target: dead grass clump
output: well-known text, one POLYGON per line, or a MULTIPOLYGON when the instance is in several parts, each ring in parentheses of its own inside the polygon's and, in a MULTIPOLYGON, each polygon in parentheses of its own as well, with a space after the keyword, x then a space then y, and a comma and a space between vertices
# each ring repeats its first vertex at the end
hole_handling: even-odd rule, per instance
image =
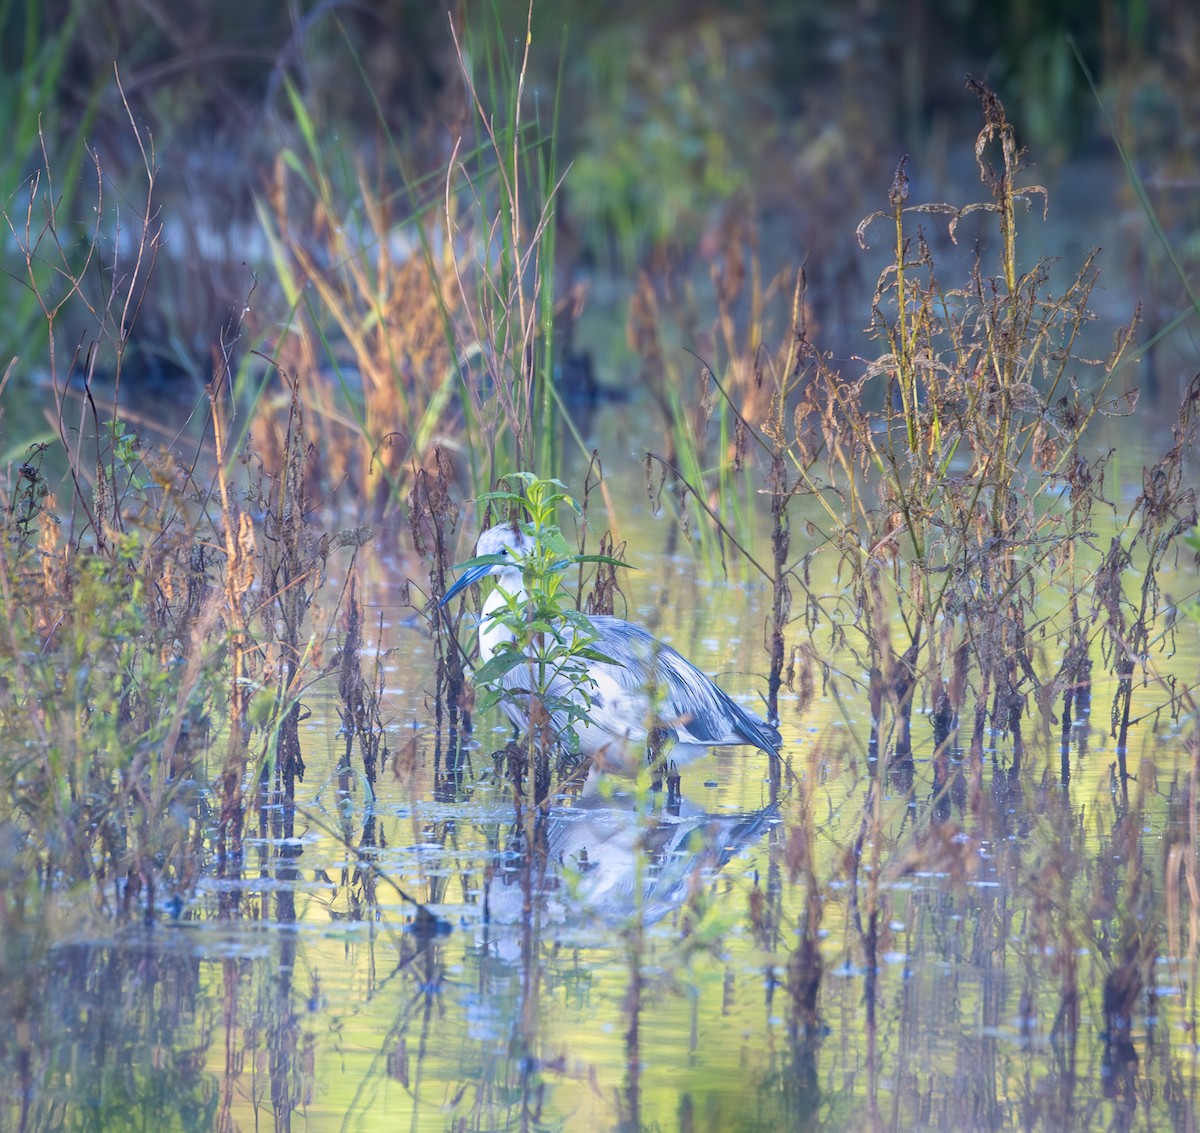
POLYGON ((146 448, 120 412, 122 363, 160 246, 153 152, 143 146, 147 196, 132 221, 121 215, 131 240, 106 241, 108 214, 98 197, 95 228, 82 246, 66 239, 46 170, 32 180, 21 225, 6 217, 25 258, 28 285, 44 311, 57 443, 33 447, 11 482, 0 485, 0 665, 10 676, 0 686, 0 830, 20 848, 4 868, 0 920, 17 933, 59 912, 61 898, 79 892, 99 912, 154 918, 165 908, 178 912, 205 864, 215 857, 226 874, 240 868, 248 785, 256 780, 289 804, 303 769, 299 733, 303 695, 324 672, 333 620, 315 610, 329 554, 371 537, 367 528, 329 534, 316 527, 301 400, 293 383, 278 473, 273 474, 231 438, 230 388, 240 327, 220 339, 208 400, 211 447, 200 444, 191 462, 146 448), (95 323, 92 343, 65 360, 60 349, 60 319, 74 305, 95 323), (100 369, 116 375, 103 393, 93 375, 100 369), (63 481, 56 485, 49 470, 57 464, 63 481))
POLYGON ((1025 718, 1035 704, 1048 714, 1053 695, 1078 696, 1083 675, 1078 604, 1095 581, 1087 556, 1104 461, 1090 461, 1083 441, 1098 417, 1131 410, 1137 391, 1108 392, 1132 338, 1132 327, 1120 331, 1107 358, 1088 358, 1079 351, 1098 274, 1093 253, 1061 294, 1050 292, 1047 263, 1020 270, 1017 249, 1017 216, 1044 189, 1022 181, 1023 156, 998 100, 982 84, 972 84, 985 109, 975 157, 991 199, 963 206, 909 203, 905 162, 897 168, 887 208, 858 226, 861 241, 877 223, 889 227, 891 255, 878 280, 871 328, 882 349, 858 377, 845 377, 817 356, 799 381, 794 467, 825 515, 824 538, 838 556, 854 619, 845 640, 871 678, 873 746, 887 762, 911 760, 913 705, 933 704, 939 752, 968 748, 977 767, 990 730, 1007 737, 1014 771, 1022 763, 1025 718), (924 228, 911 223, 923 217, 944 218, 953 240, 968 217, 995 221, 995 263, 986 266, 981 241, 961 284, 946 286, 924 228), (1067 602, 1047 602, 1061 588, 1067 602))
MULTIPOLYGON (((274 347, 274 361, 297 377, 308 416, 308 440, 321 446, 326 483, 366 501, 375 519, 405 497, 412 471, 432 458, 433 445, 458 421, 459 376, 449 328, 457 297, 449 264, 449 244, 436 221, 422 215, 397 215, 394 197, 360 166, 342 187, 317 144, 311 123, 301 131, 309 146, 303 154, 288 150, 276 162, 267 202, 259 211, 271 242, 276 276, 290 311, 289 325, 274 347)), ((268 430, 281 407, 262 401, 258 429, 268 430)), ((307 122, 302 104, 295 97, 292 104, 303 125, 307 122)))

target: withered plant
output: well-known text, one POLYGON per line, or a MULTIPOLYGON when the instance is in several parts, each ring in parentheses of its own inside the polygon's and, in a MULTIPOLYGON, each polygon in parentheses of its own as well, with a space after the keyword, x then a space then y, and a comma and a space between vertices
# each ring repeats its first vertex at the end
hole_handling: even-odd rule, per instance
MULTIPOLYGON (((372 539, 373 531, 365 525, 330 533, 316 523, 317 502, 307 473, 315 448, 306 435, 299 383, 290 382, 290 404, 282 450, 285 463, 279 471, 270 472, 248 452, 245 461, 253 466, 243 507, 231 504, 223 449, 218 439, 218 474, 224 513, 222 525, 231 554, 242 562, 242 550, 232 549, 231 530, 247 531, 249 510, 260 516, 260 526, 249 533, 258 585, 239 594, 242 609, 248 596, 257 630, 252 639, 259 664, 251 686, 257 699, 251 719, 266 738, 260 782, 268 791, 263 803, 282 801, 285 805, 270 812, 282 819, 283 827, 275 830, 276 836, 291 837, 296 785, 305 772, 300 743, 301 697, 311 682, 323 675, 333 659, 324 653, 333 628, 331 619, 314 626, 312 605, 325 586, 328 555, 348 546, 356 549, 372 539)), ((352 734, 363 743, 364 769, 372 783, 378 721, 368 702, 357 704, 357 724, 352 734)), ((356 664, 361 642, 352 610, 342 650, 352 652, 356 664)), ((235 696, 234 721, 242 719, 235 696)), ((219 408, 213 404, 214 423, 219 420, 219 408)), ((347 577, 353 579, 354 564, 351 560, 347 577)))
POLYGON ((640 363, 639 381, 651 394, 663 418, 665 448, 647 455, 647 476, 657 502, 668 487, 685 537, 695 537, 711 563, 736 571, 746 558, 756 567, 751 551, 757 500, 757 475, 768 456, 760 433, 767 431, 779 390, 797 362, 799 342, 797 333, 783 334, 774 348, 767 346, 773 308, 780 304, 787 306, 789 329, 795 332, 804 320, 802 274, 786 271, 764 281, 756 228, 749 218, 750 204, 730 213, 715 235, 710 270, 711 296, 703 295, 668 267, 640 273, 627 318, 627 338, 640 363), (698 386, 691 390, 685 372, 696 368, 698 386), (726 557, 726 541, 732 541, 737 554, 726 557), (672 341, 677 336, 689 348, 685 351, 672 341))
POLYGON ((0 485, 0 615, 0 660, 9 676, 0 687, 0 829, 14 847, 0 879, 0 918, 13 940, 45 923, 57 907, 51 894, 80 890, 99 910, 150 917, 182 907, 202 869, 214 856, 224 871, 239 869, 246 815, 244 793, 255 777, 289 803, 304 765, 299 746, 300 696, 325 669, 324 645, 334 622, 314 615, 329 553, 369 538, 366 528, 327 534, 317 528, 299 391, 293 383, 278 474, 229 439, 234 412, 229 395, 240 320, 222 334, 207 397, 212 444, 199 437, 190 464, 168 450, 153 452, 123 418, 120 402, 127 349, 162 238, 155 200, 156 160, 130 112, 131 129, 144 159, 145 195, 136 210, 105 208, 100 158, 95 154, 96 215, 82 237, 59 208, 48 169, 34 175, 22 197, 22 213, 4 218, 25 262, 27 287, 42 308, 47 337, 45 361, 55 402, 50 422, 58 442, 33 445, 12 482, 0 485), (63 313, 92 322, 91 338, 71 351, 62 347, 63 313))
POLYGON ((1123 328, 1107 358, 1087 358, 1080 350, 1097 275, 1094 252, 1060 294, 1051 291, 1049 263, 1019 269, 1016 218, 1032 199, 1044 201, 1044 189, 1021 181, 1022 156, 1000 103, 985 86, 970 84, 983 104, 984 122, 974 152, 991 200, 966 206, 909 204, 905 161, 897 169, 887 208, 859 224, 861 242, 881 221, 890 228, 892 254, 877 283, 871 330, 881 349, 859 377, 847 378, 816 356, 801 381, 792 458, 796 472, 823 510, 825 543, 836 553, 846 589, 829 626, 870 675, 871 750, 892 765, 911 765, 913 708, 921 701, 931 706, 939 761, 951 750, 968 746, 978 775, 991 728, 1009 737, 1013 772, 1020 769, 1030 701, 1048 714, 1052 697, 1076 694, 1084 659, 1079 602, 1094 580, 1091 522, 1108 454, 1090 455, 1083 439, 1098 416, 1131 411, 1136 390, 1109 391, 1133 336, 1123 328), (926 231, 912 221, 925 216, 946 219, 952 240, 970 215, 995 221, 992 266, 981 236, 965 279, 955 287, 944 284, 926 231), (965 744, 959 735, 964 713, 968 714, 965 744))
POLYGON ((62 213, 48 167, 34 174, 23 192, 23 214, 3 214, 24 262, 26 288, 41 307, 45 324, 47 369, 56 401, 52 421, 59 445, 35 445, 3 493, 4 521, 0 552, 0 601, 5 629, 0 649, 9 677, 0 696, 4 757, 0 762, 0 823, 15 840, 0 901, 9 928, 40 924, 50 889, 82 887, 100 908, 153 915, 169 892, 186 892, 196 879, 208 803, 199 787, 211 733, 214 679, 223 658, 220 599, 204 586, 205 553, 196 543, 182 489, 188 478, 171 460, 147 454, 117 412, 123 361, 162 236, 155 201, 155 157, 134 125, 146 175, 141 209, 121 213, 122 237, 108 244, 100 158, 93 154, 97 204, 90 231, 81 233, 62 213), (87 348, 63 349, 61 323, 71 308, 92 324, 94 338, 87 348), (111 395, 99 395, 92 382, 98 367, 112 374, 111 395), (52 478, 55 466, 67 471, 65 499, 52 478), (67 384, 72 374, 82 376, 82 387, 67 384))
MULTIPOLYGON (((285 150, 276 161, 267 203, 260 207, 260 218, 271 243, 275 274, 290 309, 290 323, 275 347, 275 361, 295 376, 308 414, 307 438, 323 447, 326 480, 365 501, 375 519, 404 499, 413 471, 431 459, 435 442, 462 423, 459 408, 462 378, 452 346, 451 316, 457 304, 449 242, 429 203, 399 210, 398 200, 416 200, 416 191, 404 195, 396 170, 340 169, 324 153, 315 124, 294 90, 290 101, 304 144, 302 150, 285 150), (398 186, 387 186, 389 172, 398 186)), ((260 429, 285 408, 266 398, 259 403, 260 429)))
POLYGON ((451 799, 457 796, 466 766, 465 735, 471 731, 471 706, 464 668, 464 655, 456 633, 442 633, 436 619, 450 615, 439 606, 449 586, 449 571, 454 559, 454 535, 459 519, 459 509, 452 496, 452 476, 449 459, 440 448, 436 450, 433 470, 418 470, 409 497, 410 530, 415 550, 430 561, 430 588, 427 609, 431 624, 435 663, 435 682, 433 702, 435 729, 435 777, 440 795, 451 799))
MULTIPOLYGON (((462 129, 444 169, 412 171, 378 104, 379 156, 374 167, 346 161, 344 149, 330 144, 296 90, 289 88, 290 106, 299 144, 281 151, 260 216, 288 312, 272 358, 299 381, 313 439, 321 438, 329 481, 368 501, 376 519, 406 499, 418 469, 434 469, 437 447, 453 443, 472 486, 482 492, 513 467, 553 467, 562 415, 555 388, 554 200, 558 185, 555 126, 532 115, 526 83, 530 37, 514 57, 494 10, 477 22, 449 25, 466 90, 462 129)), ((255 410, 262 420, 280 412, 281 404, 260 396, 255 410)))
MULTIPOLYGON (((1171 652, 1176 611, 1162 581, 1196 520, 1195 497, 1184 466, 1195 432, 1196 382, 1186 389, 1170 447, 1144 474, 1143 492, 1124 526, 1104 490, 1111 451, 1093 441, 1101 417, 1133 413, 1138 392, 1124 383, 1137 316, 1102 357, 1092 344, 1090 300, 1099 275, 1095 252, 1060 286, 1055 263, 1021 264, 1017 221, 1046 191, 1022 180, 1023 158, 1001 104, 984 86, 972 83, 985 115, 974 153, 990 199, 966 206, 911 203, 905 161, 898 166, 886 209, 861 222, 859 241, 886 228, 890 253, 875 290, 870 328, 877 348, 854 376, 839 371, 810 342, 800 276, 787 332, 776 352, 754 348, 751 385, 735 364, 730 331, 705 382, 716 388, 735 443, 720 451, 712 446, 714 412, 703 403, 672 436, 698 437, 704 457, 652 458, 652 488, 673 482, 722 541, 774 583, 770 644, 773 693, 785 679, 808 700, 819 670, 829 692, 855 685, 869 712, 868 767, 857 834, 843 856, 856 934, 865 958, 868 1045, 874 1044, 875 1007, 894 900, 889 877, 945 860, 960 874, 971 857, 960 849, 982 835, 952 822, 952 804, 967 803, 1001 841, 1016 792, 1039 791, 1026 744, 1061 722, 1062 787, 1086 749, 1086 730, 1072 727, 1091 710, 1092 665, 1102 661, 1116 676, 1114 794, 1121 808, 1112 841, 1128 836, 1130 771, 1124 754, 1137 719, 1185 715, 1194 689, 1158 676, 1154 658, 1171 652), (772 502, 773 567, 761 566, 732 533, 736 491, 718 467, 751 463, 772 502), (903 792, 914 780, 917 756, 931 755, 931 828, 909 840, 877 772, 886 766, 903 792), (817 555, 836 558, 834 593, 824 597, 810 586, 810 568, 817 555), (924 225, 943 224, 952 244, 971 228, 973 251, 942 251, 924 225), (812 547, 796 559, 789 526, 802 504, 812 547), (765 412, 753 396, 760 383, 772 393, 765 412), (993 766, 991 806, 985 786, 985 762, 993 766)), ((1054 1033, 1071 1059, 1085 981, 1095 978, 1113 1027, 1112 1058, 1122 1058, 1133 1009, 1160 940, 1135 928, 1159 909, 1141 864, 1111 881, 1112 902, 1131 911, 1116 942, 1074 911, 1092 877, 1068 843, 1055 858, 1027 864, 1013 883, 1037 889, 1040 931, 1058 956, 1054 1033), (1084 938, 1103 956, 1105 971, 1081 973, 1070 952, 1084 938)), ((665 369, 658 291, 644 280, 630 314, 631 335, 647 367, 665 369)), ((1194 900, 1194 845, 1183 830, 1171 855, 1174 940, 1181 941, 1185 893, 1194 900)), ((807 990, 821 972, 794 952, 796 1019, 816 1018, 807 990)), ((716 293, 722 312, 734 309, 717 275, 716 293)), ((1065 795, 1056 821, 1074 821, 1065 795)), ((679 409, 660 396, 668 416, 679 409)))
POLYGON ((1117 742, 1118 761, 1123 784, 1129 775, 1126 761, 1131 726, 1137 722, 1133 707, 1137 675, 1165 691, 1169 698, 1168 713, 1175 718, 1194 700, 1197 683, 1180 682, 1159 670, 1152 658, 1173 653, 1175 634, 1175 602, 1163 592, 1163 576, 1181 557, 1183 539, 1197 523, 1197 490, 1186 478, 1185 460, 1200 427, 1200 375, 1195 375, 1184 390, 1172 430, 1172 444, 1155 463, 1143 469, 1142 490, 1131 511, 1124 530, 1112 537, 1097 577, 1093 614, 1102 628, 1103 657, 1118 681, 1111 709, 1111 731, 1117 742), (1138 580, 1135 588, 1125 586, 1131 575, 1138 580))

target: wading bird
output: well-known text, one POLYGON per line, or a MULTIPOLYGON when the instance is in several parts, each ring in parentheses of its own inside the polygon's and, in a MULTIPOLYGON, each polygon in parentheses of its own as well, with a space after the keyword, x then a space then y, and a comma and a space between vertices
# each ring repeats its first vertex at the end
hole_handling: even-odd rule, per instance
MULTIPOLYGON (((670 757, 677 766, 701 757, 710 746, 750 744, 778 759, 781 741, 778 730, 738 704, 684 657, 641 627, 611 616, 595 615, 587 619, 596 635, 587 647, 608 659, 580 661, 587 673, 575 687, 564 677, 554 677, 548 690, 552 695, 585 698, 583 718, 573 721, 580 754, 590 759, 589 783, 600 770, 633 775, 645 761, 658 759, 666 744, 671 743, 670 757)), ((516 636, 498 615, 514 598, 518 604, 529 599, 521 564, 535 547, 533 537, 505 523, 482 532, 477 543, 477 557, 492 556, 491 561, 470 566, 447 591, 441 605, 487 575, 496 575, 496 585, 483 604, 479 630, 481 663, 485 663, 516 636)), ((519 694, 528 691, 527 665, 511 667, 500 680, 508 691, 519 694)), ((519 730, 529 725, 518 696, 502 698, 502 707, 519 730)), ((555 735, 563 735, 568 721, 552 714, 555 735)), ((560 631, 568 641, 572 631, 567 627, 560 631)))

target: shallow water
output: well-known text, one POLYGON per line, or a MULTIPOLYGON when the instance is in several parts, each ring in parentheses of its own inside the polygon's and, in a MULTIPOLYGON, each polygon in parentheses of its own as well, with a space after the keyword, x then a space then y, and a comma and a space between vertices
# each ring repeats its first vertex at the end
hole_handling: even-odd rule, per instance
MULTIPOLYGON (((470 774, 455 790, 434 774, 429 637, 391 601, 402 568, 379 558, 363 566, 369 609, 385 621, 390 751, 373 802, 357 767, 344 774, 334 703, 311 697, 294 839, 250 838, 241 878, 206 877, 178 917, 96 938, 93 927, 26 964, 26 980, 3 989, 5 1120, 15 1129, 683 1129, 1190 1129, 1198 1091, 1190 966, 1167 946, 1188 940, 1188 919, 1170 936, 1164 875, 1189 813, 1189 772, 1181 731, 1164 716, 1138 728, 1127 795, 1113 782, 1106 689, 1094 690, 1094 714, 1074 726, 1067 783, 1052 727, 1015 775, 1003 736, 974 782, 965 774, 944 798, 933 797, 929 729, 918 718, 913 781, 874 771, 865 753, 866 703, 847 678, 822 690, 803 716, 786 697, 782 723, 788 767, 774 788, 765 756, 750 749, 723 749, 685 769, 679 806, 621 783, 612 798, 562 799, 537 823, 520 821, 486 754, 509 737, 499 720, 480 719, 470 774), (1131 980, 1126 1016, 1110 1009, 1131 980)), ((629 584, 630 617, 646 622, 751 707, 759 701, 765 592, 719 579, 687 558, 651 554, 667 523, 643 519, 626 532, 639 573, 629 584)), ((1172 671, 1196 673, 1196 632, 1185 629, 1172 671)))

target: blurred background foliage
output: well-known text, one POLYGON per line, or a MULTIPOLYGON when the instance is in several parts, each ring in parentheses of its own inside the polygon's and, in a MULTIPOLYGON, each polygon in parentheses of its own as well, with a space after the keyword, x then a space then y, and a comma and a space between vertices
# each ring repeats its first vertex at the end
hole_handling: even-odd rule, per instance
MULTIPOLYGON (((1022 140, 1039 158, 1038 181, 1063 163, 1113 153, 1111 138, 1070 43, 1087 63, 1170 237, 1190 269, 1200 258, 1200 13, 1190 0, 866 0, 833 5, 817 0, 684 0, 657 3, 535 3, 528 105, 546 133, 557 105, 558 168, 569 171, 555 209, 559 282, 600 274, 628 279, 639 269, 688 273, 717 257, 731 213, 762 226, 765 275, 804 260, 815 287, 828 286, 827 319, 843 303, 857 324, 867 283, 856 272, 851 234, 857 220, 879 204, 900 154, 920 154, 915 176, 941 197, 941 184, 970 174, 971 159, 958 142, 973 135, 978 107, 963 91, 964 75, 983 76, 1002 98, 1022 140), (851 285, 855 301, 836 294, 851 285)), ((376 191, 392 191, 408 215, 439 200, 453 144, 477 127, 448 29, 495 18, 516 53, 522 45, 527 6, 516 0, 459 3, 452 11, 420 0, 244 4, 226 0, 4 0, 0 5, 0 107, 12 139, 0 161, 0 191, 12 225, 22 214, 22 182, 45 163, 55 172, 61 217, 78 214, 82 241, 93 202, 85 145, 100 154, 105 182, 117 193, 142 162, 114 77, 115 62, 130 105, 154 143, 165 239, 153 289, 139 314, 136 332, 146 377, 188 373, 201 382, 210 376, 212 343, 270 260, 255 217, 278 153, 299 145, 293 86, 320 145, 346 154, 344 194, 353 201, 364 172, 376 191)), ((1135 241, 1130 269, 1145 282, 1153 331, 1155 286, 1169 315, 1179 283, 1149 243, 1135 241)), ((40 315, 25 291, 0 332, 0 360, 26 352, 40 315)), ((4 267, 20 279, 8 248, 4 267)))

